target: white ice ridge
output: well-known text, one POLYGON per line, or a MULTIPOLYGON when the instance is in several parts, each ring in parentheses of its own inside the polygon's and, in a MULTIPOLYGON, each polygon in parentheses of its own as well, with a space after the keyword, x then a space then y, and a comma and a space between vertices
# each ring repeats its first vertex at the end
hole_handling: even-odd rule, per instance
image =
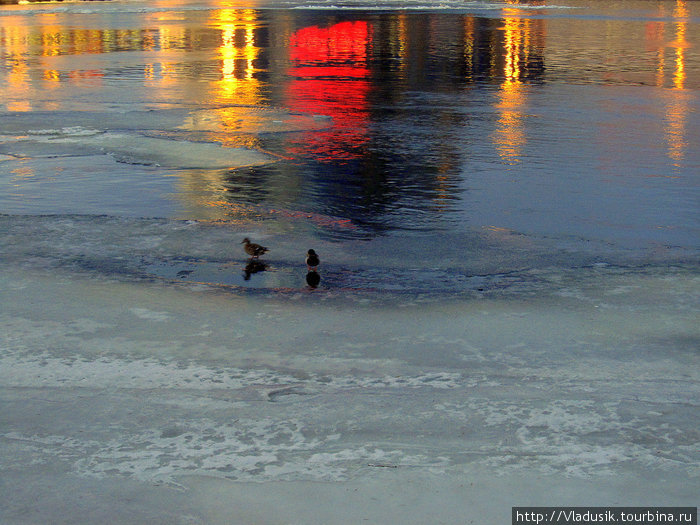
POLYGON ((278 420, 264 418, 240 418, 226 424, 205 418, 159 429, 148 429, 133 433, 126 433, 105 441, 54 435, 25 434, 17 432, 0 434, 3 439, 12 443, 19 456, 32 455, 39 462, 49 462, 59 457, 72 463, 74 471, 80 476, 99 478, 116 475, 127 476, 141 481, 174 483, 177 475, 205 475, 257 482, 270 480, 303 479, 330 481, 348 479, 350 473, 361 466, 400 464, 407 465, 420 465, 435 469, 444 468, 448 463, 447 458, 441 456, 433 457, 407 452, 399 448, 390 449, 360 444, 341 443, 339 434, 310 437, 309 430, 302 421, 294 419, 278 420))

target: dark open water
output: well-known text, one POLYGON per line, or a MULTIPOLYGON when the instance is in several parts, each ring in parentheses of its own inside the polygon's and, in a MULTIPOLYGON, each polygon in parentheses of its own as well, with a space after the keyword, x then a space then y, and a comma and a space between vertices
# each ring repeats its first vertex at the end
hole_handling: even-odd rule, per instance
MULTIPOLYGON (((534 2, 528 3, 450 2, 428 9, 418 3, 351 3, 338 10, 322 3, 239 5, 229 2, 114 2, 4 6, 0 9, 3 94, 0 123, 0 208, 5 229, 14 230, 27 251, 46 221, 58 225, 50 235, 58 260, 78 256, 97 261, 105 255, 63 241, 75 229, 105 239, 117 255, 132 260, 141 254, 118 244, 125 226, 136 236, 155 227, 148 219, 225 221, 218 230, 202 223, 183 250, 155 249, 163 260, 150 263, 183 271, 180 260, 199 256, 204 281, 214 279, 209 271, 240 256, 239 238, 247 235, 273 247, 282 282, 294 286, 296 277, 283 277, 310 245, 324 252, 330 284, 348 266, 438 268, 467 275, 510 271, 540 265, 580 266, 598 262, 626 264, 633 260, 696 261, 698 242, 699 104, 698 3, 672 2, 534 2), (230 250, 216 247, 222 228, 230 233, 230 250)), ((178 222, 156 221, 164 238, 183 231, 178 222)), ((252 283, 235 279, 237 285, 271 287, 261 274, 252 283)))

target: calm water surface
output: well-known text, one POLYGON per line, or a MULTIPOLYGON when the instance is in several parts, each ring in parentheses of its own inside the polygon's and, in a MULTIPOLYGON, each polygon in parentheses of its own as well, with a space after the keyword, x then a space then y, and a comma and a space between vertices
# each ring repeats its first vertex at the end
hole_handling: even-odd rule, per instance
MULTIPOLYGON (((0 6, 0 112, 0 210, 33 231, 32 215, 220 220, 234 229, 279 242, 327 242, 353 254, 358 240, 382 240, 374 249, 378 260, 414 261, 419 266, 459 265, 469 258, 477 269, 476 250, 495 267, 544 241, 549 256, 569 249, 601 255, 634 253, 639 256, 696 257, 698 244, 698 177, 700 173, 700 53, 700 4, 686 1, 631 2, 446 2, 428 9, 419 2, 334 2, 336 10, 324 2, 91 2, 0 6), (255 163, 239 154, 250 150, 266 158, 255 163)), ((99 235, 114 238, 115 230, 106 226, 99 235)), ((134 235, 147 226, 136 223, 134 235)))

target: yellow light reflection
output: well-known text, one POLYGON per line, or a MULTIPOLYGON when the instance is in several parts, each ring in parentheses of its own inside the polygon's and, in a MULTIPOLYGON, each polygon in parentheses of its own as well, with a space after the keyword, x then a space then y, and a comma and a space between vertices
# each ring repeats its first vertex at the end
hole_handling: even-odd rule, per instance
POLYGON ((22 112, 32 110, 30 91, 30 83, 29 70, 26 58, 29 48, 29 34, 27 28, 22 26, 18 17, 9 17, 8 24, 0 28, 0 44, 6 51, 5 66, 8 71, 4 88, 5 108, 9 111, 22 112))
POLYGON ((686 76, 685 71, 685 66, 684 53, 682 49, 678 48, 676 51, 676 58, 675 62, 676 68, 674 76, 674 87, 677 89, 683 89, 686 76))
POLYGON ((46 85, 49 85, 54 84, 59 82, 60 80, 60 74, 57 70, 49 69, 45 69, 43 75, 44 79, 50 82, 51 83, 46 85))
POLYGON ((11 178, 13 186, 22 186, 21 182, 22 183, 26 182, 27 180, 35 178, 36 174, 33 167, 28 165, 24 165, 24 161, 20 161, 20 166, 15 168, 11 170, 12 180, 11 178))
POLYGON ((241 138, 230 134, 241 127, 241 122, 252 122, 259 118, 254 112, 253 107, 263 103, 262 89, 263 84, 256 76, 256 62, 260 57, 262 50, 256 42, 256 31, 259 26, 258 13, 251 9, 223 9, 213 13, 213 22, 221 29, 221 42, 219 49, 221 78, 215 85, 212 102, 225 106, 214 110, 210 118, 217 122, 222 130, 211 137, 225 146, 234 147, 259 147, 258 139, 250 135, 244 145, 241 138))
POLYGON ((678 20, 675 24, 675 39, 670 45, 675 48, 675 54, 673 79, 673 89, 669 92, 670 100, 666 108, 666 119, 665 132, 667 144, 667 154, 674 168, 679 168, 685 156, 685 152, 688 146, 686 135, 688 108, 688 96, 684 91, 686 78, 685 51, 689 45, 686 38, 688 10, 686 1, 677 0, 674 15, 678 20))
POLYGON ((464 24, 464 45, 463 54, 468 75, 468 79, 471 80, 473 75, 474 63, 473 59, 475 50, 474 48, 475 34, 475 19, 473 16, 465 17, 464 24))
MULTIPOLYGON (((522 150, 526 142, 526 136, 524 128, 524 114, 523 109, 526 104, 526 94, 522 84, 522 80, 529 53, 531 28, 529 20, 512 17, 504 19, 504 59, 503 72, 504 80, 501 85, 496 107, 501 113, 493 140, 499 154, 503 160, 511 164, 519 162, 522 150)), ((510 9, 505 9, 506 15, 516 15, 518 10, 510 9)))
POLYGON ((499 102, 496 107, 500 110, 501 115, 497 122, 498 126, 493 140, 501 158, 511 164, 519 162, 523 146, 526 142, 526 136, 523 123, 524 117, 523 108, 526 102, 526 98, 522 84, 519 80, 507 79, 502 83, 499 95, 499 102))
POLYGON ((676 24, 676 39, 673 45, 676 49, 675 64, 676 68, 673 80, 674 87, 678 89, 683 89, 686 77, 685 66, 685 50, 689 45, 686 39, 688 9, 685 1, 678 0, 674 14, 674 16, 680 19, 676 24))
POLYGON ((221 80, 218 87, 217 102, 229 102, 234 101, 240 104, 256 104, 260 102, 260 94, 261 82, 255 78, 255 60, 259 57, 261 50, 255 43, 255 31, 258 26, 257 15, 254 10, 245 9, 243 10, 221 10, 216 13, 216 21, 222 30, 221 43, 219 50, 221 61, 221 80))
POLYGON ((665 131, 668 148, 667 154, 674 167, 679 168, 685 156, 685 151, 688 146, 686 135, 686 131, 688 107, 688 98, 686 92, 676 91, 670 92, 671 98, 666 108, 666 122, 665 131))

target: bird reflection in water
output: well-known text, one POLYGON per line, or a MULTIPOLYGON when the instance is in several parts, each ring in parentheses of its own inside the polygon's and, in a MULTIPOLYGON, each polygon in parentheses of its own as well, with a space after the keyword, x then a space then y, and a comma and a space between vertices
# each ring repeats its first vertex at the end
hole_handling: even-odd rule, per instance
POLYGON ((257 259, 251 258, 246 265, 244 271, 244 278, 246 281, 250 280, 251 275, 257 273, 262 272, 266 270, 268 266, 267 264, 257 259))
POLYGON ((310 271, 306 274, 306 281, 309 287, 314 288, 318 287, 318 286, 320 282, 320 276, 318 272, 314 270, 310 271))

